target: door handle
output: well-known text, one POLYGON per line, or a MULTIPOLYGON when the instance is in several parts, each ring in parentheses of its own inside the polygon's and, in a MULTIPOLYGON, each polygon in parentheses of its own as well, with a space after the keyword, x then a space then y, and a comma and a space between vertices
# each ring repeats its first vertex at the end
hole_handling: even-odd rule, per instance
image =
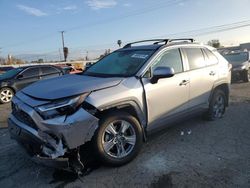
POLYGON ((213 71, 212 71, 208 74, 211 76, 215 76, 216 73, 213 71))
POLYGON ((181 86, 186 85, 189 83, 189 80, 183 80, 179 85, 181 86))

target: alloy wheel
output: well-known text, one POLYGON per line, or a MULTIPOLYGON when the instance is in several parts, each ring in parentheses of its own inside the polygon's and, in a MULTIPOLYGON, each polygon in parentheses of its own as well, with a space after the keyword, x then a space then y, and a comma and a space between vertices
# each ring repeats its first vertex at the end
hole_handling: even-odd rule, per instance
POLYGON ((213 117, 217 119, 217 118, 221 118, 223 116, 225 108, 225 100, 223 96, 222 95, 218 95, 213 106, 213 117))
POLYGON ((10 89, 6 88, 4 89, 2 89, 0 94, 0 98, 3 103, 7 103, 11 101, 13 97, 13 93, 10 89))
POLYGON ((127 156, 132 152, 134 147, 136 143, 136 135, 135 130, 132 125, 128 122, 124 120, 117 120, 115 121, 110 123, 106 128, 103 134, 102 139, 102 145, 104 150, 106 154, 110 156, 118 159, 123 158, 127 156))

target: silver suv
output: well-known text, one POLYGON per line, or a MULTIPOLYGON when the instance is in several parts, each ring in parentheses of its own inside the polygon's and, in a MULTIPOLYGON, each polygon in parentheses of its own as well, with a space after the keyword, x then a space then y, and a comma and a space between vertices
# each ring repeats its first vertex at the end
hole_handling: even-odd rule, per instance
POLYGON ((173 121, 189 117, 194 114, 203 113, 208 120, 215 120, 222 117, 228 104, 229 98, 229 87, 231 78, 230 65, 214 48, 197 43, 192 39, 162 39, 158 40, 150 40, 131 43, 105 57, 91 67, 81 75, 66 75, 62 77, 41 81, 29 86, 17 93, 12 102, 12 113, 8 120, 10 135, 24 146, 39 162, 53 159, 57 165, 68 165, 72 168, 78 169, 82 166, 81 159, 86 153, 81 152, 81 148, 88 142, 94 150, 96 158, 108 165, 117 166, 122 165, 132 160, 138 153, 148 134, 154 131, 168 126, 173 121), (152 43, 149 45, 137 45, 143 42, 152 43))

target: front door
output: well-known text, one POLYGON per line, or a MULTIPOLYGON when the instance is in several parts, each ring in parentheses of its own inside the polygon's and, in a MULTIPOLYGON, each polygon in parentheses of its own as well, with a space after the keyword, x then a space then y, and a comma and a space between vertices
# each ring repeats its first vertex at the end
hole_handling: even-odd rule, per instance
POLYGON ((166 124, 165 120, 173 115, 183 111, 187 109, 188 105, 189 91, 189 73, 184 72, 182 59, 179 49, 171 49, 161 53, 153 62, 151 69, 152 73, 155 68, 164 66, 173 68, 175 72, 174 76, 170 78, 159 79, 157 83, 153 84, 150 82, 150 78, 143 78, 143 82, 145 90, 148 113, 148 130, 151 130, 166 124))
POLYGON ((22 89, 27 86, 39 80, 40 80, 39 69, 39 67, 30 67, 32 68, 28 68, 21 73, 19 75, 16 80, 15 85, 16 83, 16 87, 18 90, 22 89))

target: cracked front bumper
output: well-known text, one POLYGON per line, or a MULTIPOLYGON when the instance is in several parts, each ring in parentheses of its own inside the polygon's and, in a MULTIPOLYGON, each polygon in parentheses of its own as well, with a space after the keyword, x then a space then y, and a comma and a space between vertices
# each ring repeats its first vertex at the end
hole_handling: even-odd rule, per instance
POLYGON ((43 153, 42 152, 43 145, 47 145, 46 144, 35 132, 27 130, 28 129, 30 128, 26 127, 27 129, 23 128, 23 124, 21 127, 19 126, 14 122, 10 119, 8 121, 9 128, 9 132, 10 132, 12 138, 18 141, 18 142, 25 150, 31 157, 32 161, 37 162, 35 163, 41 164, 45 166, 58 168, 63 169, 68 169, 69 167, 69 159, 66 157, 62 157, 54 159, 50 157, 46 156, 39 156, 43 153))
POLYGON ((56 159, 60 161, 65 161, 63 158, 72 151, 82 145, 91 140, 98 125, 98 119, 83 109, 81 108, 73 114, 68 116, 63 116, 48 120, 43 120, 37 112, 30 106, 15 96, 13 99, 13 110, 8 120, 9 130, 11 137, 19 142, 30 154, 39 158, 38 161, 45 160, 56 159))

